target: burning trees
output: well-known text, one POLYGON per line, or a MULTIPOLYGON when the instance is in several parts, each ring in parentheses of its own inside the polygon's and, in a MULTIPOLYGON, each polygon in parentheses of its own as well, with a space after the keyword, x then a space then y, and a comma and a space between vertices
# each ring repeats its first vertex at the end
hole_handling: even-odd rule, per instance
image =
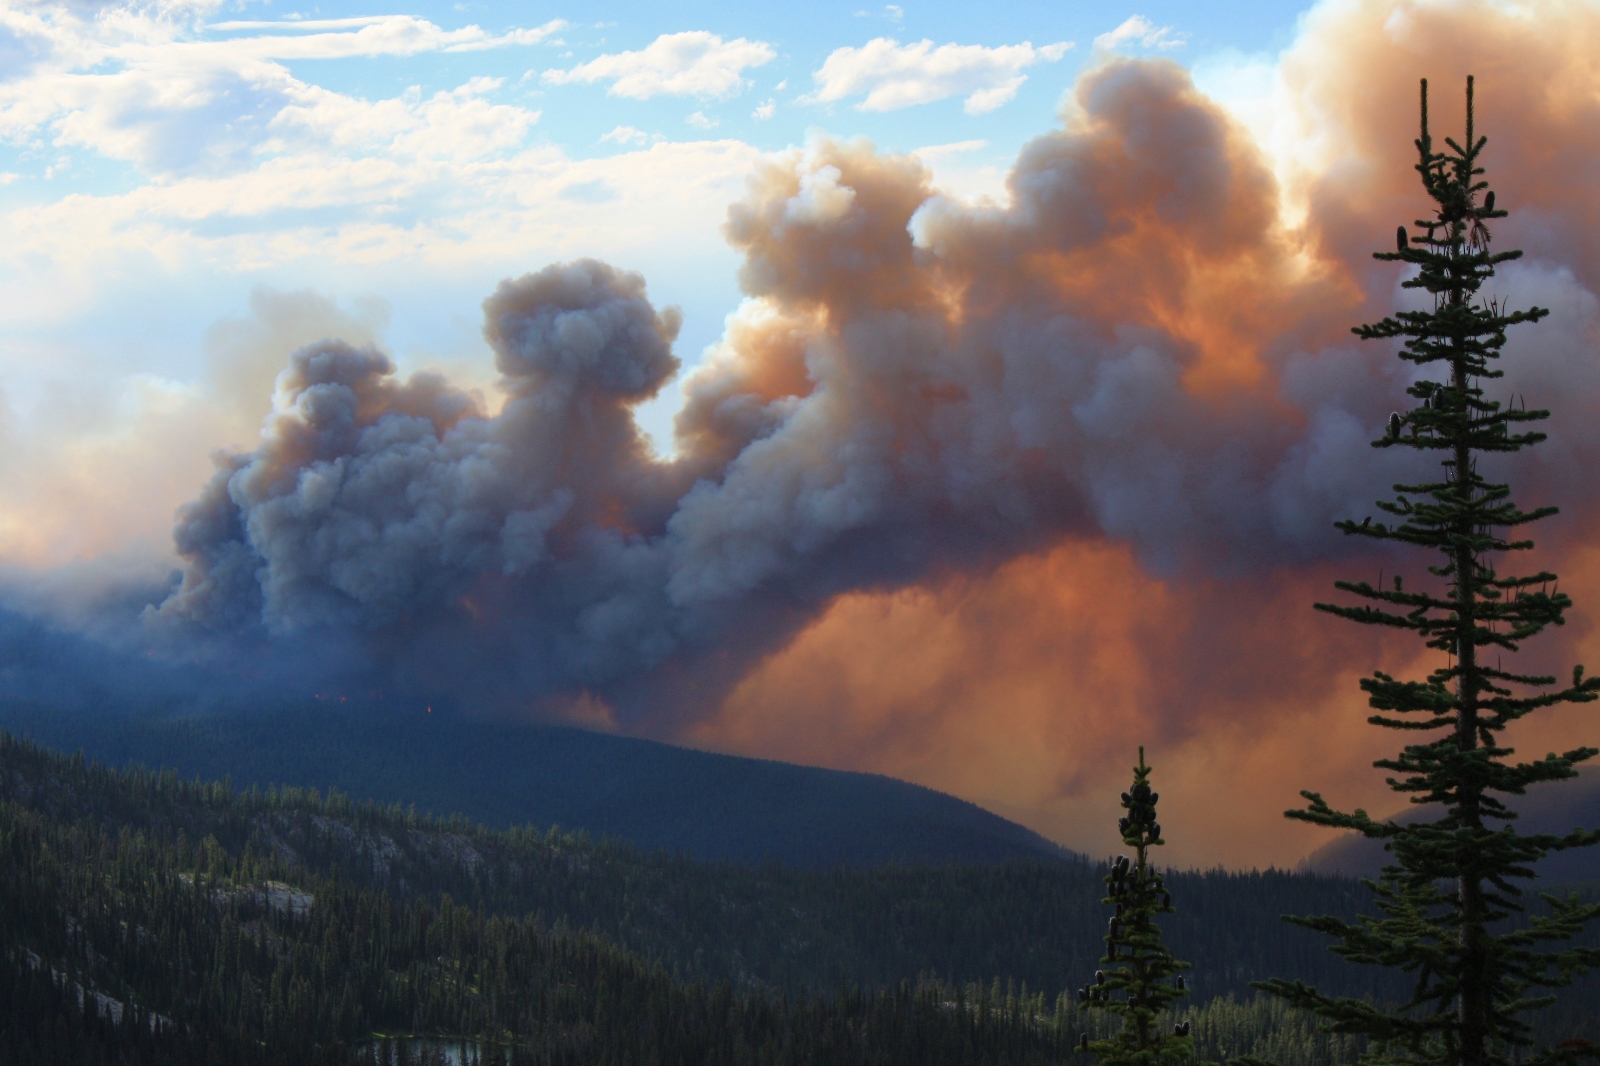
POLYGON ((1106 1040, 1091 1041, 1086 1033, 1080 1040, 1080 1050, 1092 1052, 1109 1066, 1158 1066, 1191 1062, 1195 1049, 1186 1023, 1175 1025, 1169 1033, 1160 1026, 1160 1015, 1187 992, 1181 974, 1190 964, 1176 960, 1164 944, 1154 916, 1174 911, 1161 874, 1150 864, 1148 849, 1164 843, 1157 817, 1158 794, 1152 791, 1142 746, 1132 785, 1120 798, 1126 814, 1118 823, 1125 844, 1134 849, 1135 859, 1120 855, 1105 878, 1109 890, 1103 902, 1115 908, 1104 937, 1108 950, 1092 982, 1077 991, 1080 1005, 1105 1011, 1122 1018, 1122 1029, 1106 1040))
MULTIPOLYGON (((1402 823, 1335 811, 1317 793, 1305 792, 1309 806, 1288 816, 1384 840, 1394 859, 1373 886, 1382 915, 1351 924, 1329 917, 1290 919, 1339 938, 1336 950, 1352 962, 1400 968, 1415 979, 1410 999, 1394 1008, 1327 996, 1299 982, 1273 980, 1259 986, 1318 1013, 1333 1031, 1368 1036, 1375 1061, 1464 1066, 1500 1066, 1532 1041, 1520 1013, 1551 1001, 1539 994, 1600 961, 1597 949, 1539 950, 1543 944, 1567 940, 1600 913, 1600 907, 1544 895, 1549 913, 1525 916, 1517 881, 1533 878, 1532 864, 1549 852, 1600 843, 1600 832, 1519 834, 1504 800, 1537 783, 1570 779, 1598 750, 1581 748, 1514 763, 1503 730, 1542 707, 1595 700, 1600 682, 1574 667, 1570 683, 1503 670, 1501 660, 1549 625, 1560 625, 1570 602, 1550 572, 1504 576, 1495 569, 1495 557, 1534 546, 1512 531, 1556 512, 1552 507, 1521 511, 1506 484, 1491 482, 1479 470, 1480 454, 1514 453, 1546 439, 1526 427, 1549 414, 1488 399, 1481 384, 1503 376, 1494 366, 1509 327, 1543 319, 1544 309, 1510 310, 1477 294, 1496 266, 1521 255, 1515 251, 1491 252, 1488 222, 1501 216, 1478 163, 1486 141, 1473 130, 1473 82, 1467 79, 1466 139, 1437 151, 1428 131, 1427 86, 1423 81, 1418 170, 1433 210, 1377 259, 1403 262, 1417 271, 1402 285, 1427 293, 1431 309, 1401 312, 1354 331, 1364 339, 1403 338, 1400 357, 1425 369, 1408 391, 1420 403, 1391 423, 1375 448, 1403 447, 1441 456, 1443 472, 1435 481, 1395 486, 1395 498, 1376 503, 1391 521, 1338 524, 1348 534, 1420 548, 1432 554, 1433 587, 1340 582, 1337 588, 1368 602, 1359 606, 1316 604, 1319 609, 1356 622, 1411 631, 1438 653, 1442 664, 1423 680, 1401 680, 1380 672, 1361 683, 1375 712, 1370 722, 1417 739, 1375 766, 1391 772, 1390 786, 1416 804, 1430 804, 1432 817, 1402 823)), ((1565 1061, 1577 1052, 1560 1050, 1516 1058, 1524 1063, 1565 1061)))

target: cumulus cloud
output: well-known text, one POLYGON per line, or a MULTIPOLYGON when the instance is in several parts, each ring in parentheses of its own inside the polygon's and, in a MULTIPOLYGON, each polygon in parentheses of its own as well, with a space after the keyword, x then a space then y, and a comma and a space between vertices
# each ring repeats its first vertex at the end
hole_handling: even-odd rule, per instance
POLYGON ((426 98, 414 88, 397 98, 375 103, 355 99, 310 86, 297 93, 297 99, 274 115, 268 127, 268 146, 381 154, 385 159, 448 160, 466 163, 500 157, 519 148, 542 114, 516 105, 494 104, 487 98, 500 88, 503 80, 478 76, 453 90, 439 91, 426 98))
MULTIPOLYGON (((237 171, 305 146, 284 141, 285 129, 316 108, 366 114, 381 123, 403 108, 403 100, 371 102, 321 89, 296 78, 279 60, 415 55, 533 44, 547 39, 566 24, 559 21, 493 36, 475 25, 448 31, 424 19, 396 16, 277 23, 235 22, 206 27, 179 5, 154 9, 118 9, 102 18, 82 18, 70 9, 53 11, 50 17, 6 15, 0 35, 0 55, 15 50, 20 62, 0 65, 0 136, 19 141, 48 135, 56 146, 87 149, 106 157, 127 161, 148 175, 164 178, 185 174, 237 171), (263 28, 287 32, 219 38, 216 31, 263 28)), ((479 95, 489 87, 489 79, 475 78, 467 88, 479 95)), ((537 112, 524 112, 523 129, 537 119, 537 112)))
POLYGON ((1171 26, 1157 27, 1143 15, 1135 14, 1109 32, 1097 36, 1094 40, 1094 48, 1103 51, 1113 51, 1123 46, 1131 44, 1153 49, 1166 50, 1182 47, 1186 42, 1186 35, 1179 33, 1171 26))
MULTIPOLYGON (((230 277, 259 270, 320 271, 319 282, 354 262, 414 272, 432 263, 450 272, 514 270, 530 246, 559 256, 663 241, 682 246, 685 225, 699 230, 698 254, 718 254, 715 221, 756 151, 731 141, 691 146, 667 146, 627 164, 575 159, 529 135, 542 116, 524 101, 509 99, 499 78, 478 77, 427 94, 412 86, 392 96, 365 97, 318 86, 278 60, 250 54, 244 43, 266 36, 251 28, 228 40, 203 24, 212 9, 166 5, 115 10, 115 17, 81 17, 73 7, 0 12, 0 21, 25 38, 29 63, 0 64, 0 138, 25 145, 39 172, 70 174, 85 155, 125 161, 148 179, 126 188, 77 188, 70 196, 16 203, 0 219, 10 258, 0 264, 0 298, 11 325, 52 315, 59 325, 129 282, 108 279, 230 277), (604 211, 561 194, 582 185, 612 190, 604 211), (681 208, 664 220, 658 208, 665 188, 681 208)), ((416 35, 421 24, 384 18, 307 21, 279 31, 284 36, 342 35, 353 49, 361 31, 416 35)))
POLYGON ((889 111, 963 95, 967 114, 984 114, 1010 101, 1027 78, 1021 71, 1042 62, 1056 62, 1072 45, 1068 41, 1035 48, 1031 43, 991 48, 975 45, 946 44, 936 48, 931 40, 904 45, 890 38, 876 38, 864 46, 837 48, 812 75, 817 88, 808 100, 826 104, 855 96, 865 97, 855 106, 863 111, 889 111))
POLYGON ((567 70, 545 70, 541 79, 548 84, 611 82, 608 94, 635 99, 648 99, 660 95, 685 95, 708 99, 726 99, 738 94, 750 85, 743 72, 771 61, 777 54, 768 43, 740 38, 728 41, 704 30, 662 35, 644 49, 605 55, 567 70))
POLYGON ((620 125, 598 138, 602 142, 610 142, 623 145, 630 144, 644 144, 650 139, 648 134, 644 131, 630 126, 620 125))

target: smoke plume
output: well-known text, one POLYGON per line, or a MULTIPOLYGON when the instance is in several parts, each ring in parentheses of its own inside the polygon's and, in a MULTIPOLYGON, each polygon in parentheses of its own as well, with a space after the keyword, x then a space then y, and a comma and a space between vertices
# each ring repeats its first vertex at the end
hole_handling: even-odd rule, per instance
MULTIPOLYGON (((1383 346, 1357 344, 1348 328, 1406 302, 1396 269, 1368 257, 1423 205, 1412 168, 1416 78, 1433 79, 1436 129, 1460 127, 1459 86, 1475 72, 1492 182, 1512 215, 1495 240, 1529 255, 1501 271, 1493 295, 1553 309, 1549 323, 1513 336, 1499 395, 1555 408, 1550 442, 1511 469, 1525 504, 1558 503, 1564 515, 1541 528, 1541 563, 1569 569, 1581 607, 1600 594, 1591 474, 1600 458, 1600 208, 1592 194, 1600 148, 1600 12, 1591 4, 1351 0, 1318 6, 1279 65, 1271 141, 1262 141, 1168 61, 1110 60, 1084 75, 1063 107, 1063 124, 1021 151, 1001 205, 943 197, 920 161, 826 138, 764 160, 727 219, 747 299, 686 388, 672 460, 653 457, 630 414, 676 373, 677 311, 653 307, 641 277, 589 260, 559 264, 502 284, 484 303, 484 332, 508 399, 498 414, 436 375, 402 380, 375 346, 326 339, 293 352, 254 450, 228 456, 178 522, 181 583, 143 615, 145 639, 226 658, 242 647, 307 688, 346 685, 499 713, 559 716, 573 708, 611 728, 766 755, 898 773, 984 802, 1078 846, 1102 846, 1084 817, 1139 742, 1172 759, 1173 837, 1193 832, 1190 859, 1289 860, 1313 843, 1276 827, 1298 787, 1341 785, 1370 800, 1357 776, 1373 756, 1353 678, 1426 658, 1310 612, 1335 577, 1424 565, 1404 555, 1360 555, 1330 524, 1372 513, 1371 499, 1426 468, 1370 445, 1412 378, 1383 346), (1227 806, 1251 840, 1226 839, 1198 813, 1201 798, 1227 806)), ((1547 653, 1560 659, 1587 643, 1586 614, 1547 653)))

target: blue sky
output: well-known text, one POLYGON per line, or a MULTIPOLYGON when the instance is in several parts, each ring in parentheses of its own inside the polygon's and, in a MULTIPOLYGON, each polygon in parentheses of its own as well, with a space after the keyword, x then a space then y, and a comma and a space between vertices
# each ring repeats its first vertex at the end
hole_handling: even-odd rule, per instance
MULTIPOLYGON (((305 330, 332 329, 383 344, 406 371, 436 367, 493 395, 494 372, 481 338, 479 304, 500 279, 585 254, 645 273, 654 302, 685 309, 678 353, 691 367, 738 304, 737 263, 719 228, 760 154, 804 144, 809 136, 870 137, 883 151, 919 151, 953 195, 1002 195, 1004 174, 1023 143, 1054 125, 1078 72, 1107 53, 1168 56, 1226 87, 1291 43, 1300 9, 1288 4, 994 5, 498 4, 259 3, 45 4, 12 2, 0 7, 0 433, 36 484, 1 477, 0 556, 38 561, 91 556, 134 539, 162 555, 173 509, 206 474, 207 450, 250 443, 268 401, 272 376, 305 330), (110 462, 134 498, 110 527, 41 531, 37 496, 77 482, 86 495, 110 462), (294 323, 260 321, 263 297, 308 290, 326 306, 294 323), (194 444, 182 462, 149 443, 167 433, 194 444)), ((639 416, 658 444, 667 445, 678 392, 672 385, 639 416)))

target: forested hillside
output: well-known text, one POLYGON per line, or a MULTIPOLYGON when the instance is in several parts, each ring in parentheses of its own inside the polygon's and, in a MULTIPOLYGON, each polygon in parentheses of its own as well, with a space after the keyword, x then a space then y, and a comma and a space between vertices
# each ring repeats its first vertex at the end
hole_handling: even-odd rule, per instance
MULTIPOLYGON (((1063 1062, 1085 1023, 1070 992, 1094 972, 1105 917, 1098 872, 1087 864, 1058 862, 819 872, 694 862, 551 831, 497 831, 296 791, 235 793, 227 783, 182 782, 176 775, 107 770, 0 735, 0 979, 10 1062, 50 1048, 77 1048, 54 1061, 359 1062, 374 1033, 429 1033, 482 1038, 490 1052, 529 1062, 1063 1062), (87 1017, 107 1009, 120 1021, 87 1017)), ((1361 892, 1345 880, 1290 875, 1169 875, 1178 910, 1169 941, 1195 965, 1195 1030, 1203 1046, 1231 1054, 1277 1046, 1283 1063, 1348 1061, 1355 1050, 1314 1035, 1305 1020, 1270 1004, 1208 999, 1265 973, 1290 974, 1359 994, 1383 995, 1309 936, 1276 921, 1282 911, 1354 910, 1361 892)))
POLYGON ((133 763, 177 769, 184 777, 230 778, 238 785, 335 788, 360 798, 403 803, 443 816, 458 814, 492 827, 557 825, 703 858, 780 862, 823 869, 896 863, 995 862, 1011 858, 1060 856, 1062 849, 1035 833, 964 800, 895 779, 692 750, 656 742, 530 723, 480 721, 424 706, 291 704, 207 714, 138 714, 105 708, 68 710, 56 705, 0 698, 0 728, 116 766, 133 763))
MULTIPOLYGON (((782 988, 833 989, 842 982, 879 987, 929 974, 963 983, 1007 976, 1052 996, 1080 981, 1103 952, 1100 870, 1085 861, 1016 861, 993 865, 898 866, 818 872, 765 864, 707 863, 548 829, 487 831, 458 818, 444 820, 293 789, 236 793, 224 783, 196 784, 169 772, 115 771, 60 757, 21 741, 0 745, 0 794, 50 814, 192 842, 212 836, 227 853, 273 857, 289 868, 405 898, 449 896, 491 914, 540 914, 547 922, 597 932, 679 973, 782 988)), ((1181 956, 1199 962, 1191 980, 1201 994, 1248 993, 1248 981, 1289 971, 1357 995, 1386 991, 1362 983, 1363 972, 1329 954, 1315 935, 1280 923, 1281 913, 1356 913, 1364 892, 1350 880, 1280 873, 1216 874, 1175 873, 1169 879, 1181 910, 1170 922, 1169 939, 1181 956)))

